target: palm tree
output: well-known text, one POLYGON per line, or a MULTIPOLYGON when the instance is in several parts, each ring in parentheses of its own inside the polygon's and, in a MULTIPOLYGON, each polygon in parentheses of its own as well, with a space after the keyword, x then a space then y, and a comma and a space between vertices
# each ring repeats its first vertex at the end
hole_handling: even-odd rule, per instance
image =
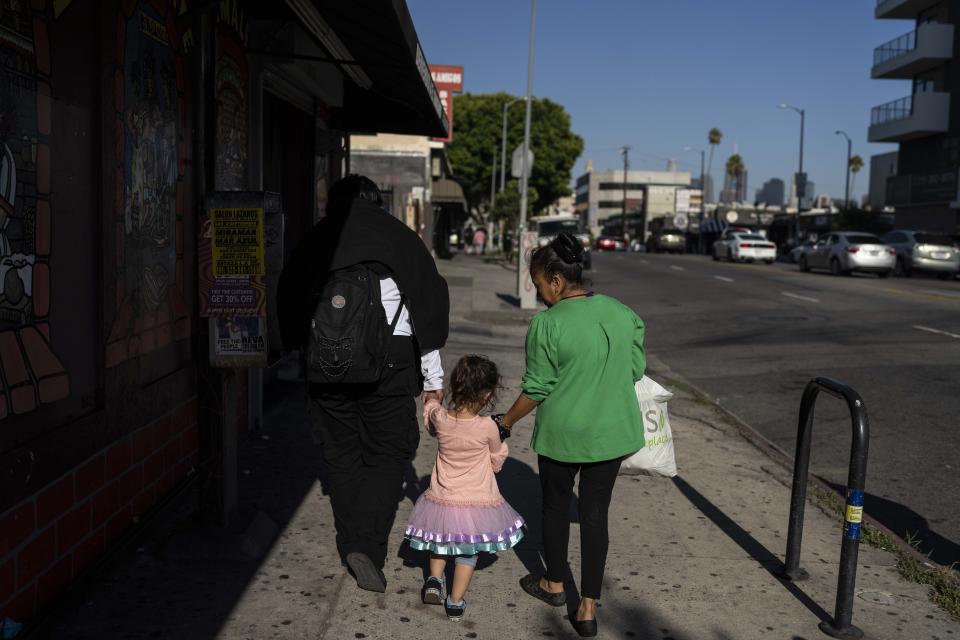
MULTIPOLYGON (((711 128, 708 133, 708 142, 710 146, 710 152, 709 161, 707 167, 707 171, 706 175, 711 175, 712 162, 715 148, 720 144, 723 136, 722 132, 717 128, 711 128)), ((701 187, 703 191, 704 202, 706 202, 706 184, 702 184, 701 187)))
POLYGON ((852 174, 851 185, 851 193, 853 193, 856 176, 864 166, 864 161, 859 155, 855 155, 850 158, 849 163, 849 168, 852 174))
POLYGON ((739 154, 733 154, 728 159, 726 163, 726 174, 732 178, 733 192, 738 194, 746 189, 741 190, 740 185, 741 180, 746 168, 742 158, 739 154))

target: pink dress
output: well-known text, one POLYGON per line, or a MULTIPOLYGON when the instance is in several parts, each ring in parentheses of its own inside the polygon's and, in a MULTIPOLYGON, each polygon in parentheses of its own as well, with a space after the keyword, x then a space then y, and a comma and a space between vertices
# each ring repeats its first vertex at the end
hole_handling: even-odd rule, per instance
POLYGON ((437 437, 439 446, 430 486, 418 500, 408 520, 404 535, 412 548, 442 555, 473 555, 481 551, 493 553, 511 548, 522 539, 524 519, 501 497, 494 474, 500 470, 508 455, 508 446, 500 440, 497 427, 489 417, 459 419, 452 416, 434 399, 424 408, 424 421, 429 431, 437 437))

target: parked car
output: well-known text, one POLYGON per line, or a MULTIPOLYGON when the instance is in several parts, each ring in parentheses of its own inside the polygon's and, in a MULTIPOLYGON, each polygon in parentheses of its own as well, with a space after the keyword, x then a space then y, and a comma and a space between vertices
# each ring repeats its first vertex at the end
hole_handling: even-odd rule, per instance
POLYGON ((538 232, 538 246, 547 246, 560 232, 567 232, 577 237, 585 248, 583 267, 588 270, 592 268, 592 259, 589 234, 583 231, 581 221, 578 216, 537 216, 529 219, 530 230, 538 232))
POLYGON ((800 256, 804 254, 808 251, 815 245, 815 241, 811 240, 805 240, 799 245, 793 248, 788 255, 789 255, 789 261, 795 264, 799 262, 800 256))
POLYGON ((658 229, 651 234, 646 243, 647 252, 663 253, 661 252, 678 253, 684 253, 686 246, 686 238, 684 232, 674 229, 658 229))
POLYGON ((914 271, 925 271, 935 273, 942 279, 954 278, 960 270, 960 249, 952 238, 948 235, 908 230, 893 230, 883 236, 883 240, 893 247, 897 251, 895 272, 897 276, 910 277, 914 271))
POLYGON ((724 259, 740 262, 747 262, 762 261, 768 264, 772 264, 776 257, 776 244, 757 234, 751 233, 736 232, 725 235, 713 244, 713 259, 717 261, 724 259))
POLYGON ((875 235, 863 232, 848 231, 833 233, 818 242, 808 251, 800 256, 799 267, 802 272, 812 269, 829 269, 833 275, 848 274, 855 271, 876 273, 882 278, 888 277, 895 267, 896 261, 896 250, 875 235))
POLYGON ((627 247, 626 243, 622 238, 606 235, 602 235, 597 238, 596 247, 598 251, 626 251, 627 247))

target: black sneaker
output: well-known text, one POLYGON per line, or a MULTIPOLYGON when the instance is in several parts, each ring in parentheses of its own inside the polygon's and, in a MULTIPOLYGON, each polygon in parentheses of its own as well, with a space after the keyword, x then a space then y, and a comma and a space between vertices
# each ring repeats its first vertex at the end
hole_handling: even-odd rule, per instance
POLYGON ((448 596, 444 601, 445 612, 449 620, 458 622, 462 620, 466 606, 465 600, 461 600, 459 604, 455 604, 448 596))
POLYGON ((429 576, 425 581, 421 591, 422 602, 425 604, 438 605, 443 604, 446 597, 445 585, 443 580, 433 576, 429 576))
POLYGON ((346 562, 350 571, 356 580, 358 587, 365 590, 382 593, 386 591, 386 580, 382 571, 373 562, 369 557, 361 553, 353 552, 346 555, 346 562))

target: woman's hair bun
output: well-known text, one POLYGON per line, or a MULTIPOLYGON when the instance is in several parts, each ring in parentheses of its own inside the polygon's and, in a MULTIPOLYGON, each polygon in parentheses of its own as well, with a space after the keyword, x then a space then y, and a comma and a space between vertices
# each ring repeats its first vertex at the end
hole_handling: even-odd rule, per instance
POLYGON ((567 232, 562 232, 552 241, 551 246, 564 263, 569 264, 583 263, 584 247, 578 238, 567 232))

